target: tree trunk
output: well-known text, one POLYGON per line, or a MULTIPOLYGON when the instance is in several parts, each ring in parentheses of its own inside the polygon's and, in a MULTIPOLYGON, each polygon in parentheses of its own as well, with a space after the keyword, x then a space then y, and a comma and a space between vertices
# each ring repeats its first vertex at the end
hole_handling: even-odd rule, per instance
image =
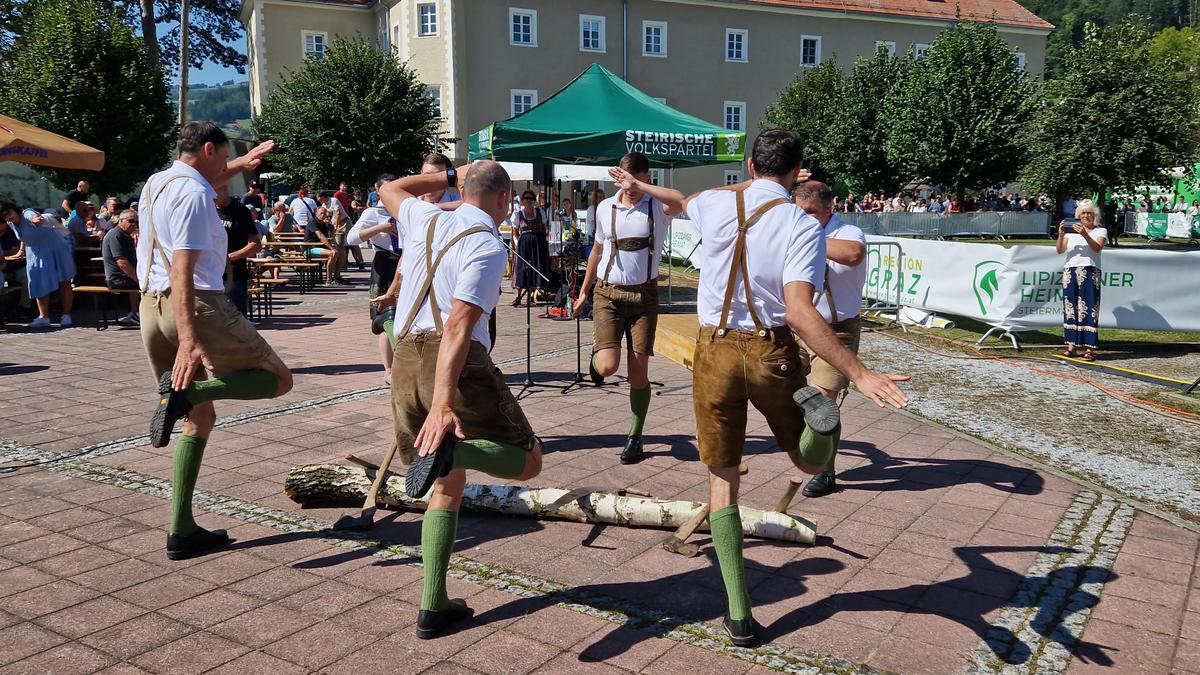
POLYGON ((154 0, 139 0, 141 29, 143 34, 146 58, 149 63, 161 63, 161 58, 156 30, 156 23, 154 13, 154 0))
POLYGON ((188 70, 189 72, 188 53, 189 29, 188 17, 189 11, 189 0, 182 0, 180 20, 180 54, 179 77, 179 103, 178 107, 179 117, 179 126, 182 127, 187 121, 188 70))
MULTIPOLYGON (((569 520, 584 523, 599 523, 633 527, 676 529, 706 506, 703 502, 658 500, 651 498, 621 495, 590 488, 568 489, 469 484, 465 488, 462 505, 468 510, 526 517, 569 520)), ((375 475, 373 470, 329 464, 316 464, 292 468, 285 480, 284 492, 292 500, 302 504, 311 501, 344 501, 361 502, 367 494, 375 475)), ((764 511, 740 506, 744 535, 809 544, 815 543, 815 523, 803 518, 773 511, 764 511)), ((382 505, 424 508, 426 500, 413 500, 404 491, 404 478, 392 474, 381 488, 377 501, 382 505)), ((708 530, 706 522, 700 529, 708 530)))

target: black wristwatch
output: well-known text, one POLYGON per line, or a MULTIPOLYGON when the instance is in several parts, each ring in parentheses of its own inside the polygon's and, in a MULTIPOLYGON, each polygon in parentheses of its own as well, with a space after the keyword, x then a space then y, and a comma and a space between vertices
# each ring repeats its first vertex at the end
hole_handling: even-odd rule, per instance
POLYGON ((449 188, 453 188, 457 186, 457 172, 455 168, 452 167, 446 170, 447 186, 449 188))

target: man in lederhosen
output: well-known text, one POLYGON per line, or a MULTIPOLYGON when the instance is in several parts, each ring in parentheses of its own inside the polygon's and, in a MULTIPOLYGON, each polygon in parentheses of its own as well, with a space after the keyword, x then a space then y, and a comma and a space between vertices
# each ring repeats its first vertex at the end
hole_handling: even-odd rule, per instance
POLYGON ((824 284, 825 242, 821 225, 791 201, 791 188, 802 175, 803 142, 794 132, 772 129, 757 136, 747 168, 754 180, 732 188, 706 191, 688 198, 685 209, 703 239, 697 305, 700 330, 693 360, 693 395, 700 458, 710 468, 710 529, 729 602, 723 628, 737 646, 753 644, 757 635, 744 578, 742 550, 743 532, 737 497, 749 402, 764 415, 780 448, 785 450, 798 468, 808 474, 820 474, 828 460, 839 423, 838 406, 805 383, 806 356, 801 352, 792 331, 799 335, 810 349, 851 379, 862 393, 878 404, 906 405, 908 399, 893 381, 908 378, 873 373, 840 344, 813 305, 814 290, 824 284))
POLYGON ((651 184, 649 158, 636 152, 625 155, 610 174, 620 191, 596 207, 595 239, 574 311, 577 316, 592 285, 597 284, 593 306, 594 342, 589 375, 596 385, 602 385, 604 377, 614 374, 619 367, 621 342, 627 342, 632 423, 626 445, 620 456, 621 464, 634 464, 644 459, 642 432, 651 396, 648 369, 654 346, 658 311, 658 260, 672 217, 681 211, 684 196, 679 191, 651 184))
POLYGON ((468 468, 500 478, 526 480, 540 473, 542 448, 502 375, 489 358, 488 316, 498 302, 507 256, 497 233, 497 223, 507 215, 512 183, 501 165, 490 160, 463 167, 462 205, 449 212, 416 196, 458 184, 457 170, 409 176, 383 185, 378 192, 386 209, 396 217, 402 255, 394 332, 396 343, 393 361, 392 400, 396 447, 412 461, 406 479, 406 492, 418 497, 433 489, 423 521, 421 538, 424 584, 416 628, 418 638, 439 637, 455 622, 472 613, 463 600, 447 598, 446 574, 457 528, 457 519, 468 468))

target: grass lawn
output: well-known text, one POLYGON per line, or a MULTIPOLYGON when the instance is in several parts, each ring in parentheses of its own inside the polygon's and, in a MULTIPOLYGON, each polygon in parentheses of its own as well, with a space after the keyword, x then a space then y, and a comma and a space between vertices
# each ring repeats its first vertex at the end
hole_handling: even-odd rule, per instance
MULTIPOLYGON (((1100 334, 1101 352, 1105 345, 1120 344, 1200 344, 1200 333, 1112 329, 1101 329, 1100 334)), ((915 330, 951 339, 974 343, 990 328, 988 324, 968 318, 939 313, 939 315, 954 321, 955 327, 951 329, 928 329, 916 328, 915 330)), ((1063 331, 1061 326, 1017 333, 1021 344, 1034 345, 1063 345, 1063 331)))

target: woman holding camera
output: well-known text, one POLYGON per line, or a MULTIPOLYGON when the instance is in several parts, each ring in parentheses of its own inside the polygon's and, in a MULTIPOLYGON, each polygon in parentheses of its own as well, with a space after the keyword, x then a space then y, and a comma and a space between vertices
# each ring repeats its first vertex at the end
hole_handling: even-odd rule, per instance
POLYGON ((1078 347, 1085 348, 1081 360, 1095 361, 1094 351, 1097 347, 1101 288, 1101 252, 1107 240, 1108 234, 1105 228, 1096 226, 1100 219, 1100 209, 1090 200, 1080 200, 1074 213, 1080 222, 1069 227, 1064 220, 1059 224, 1056 251, 1066 255, 1063 273, 1064 340, 1067 346, 1062 356, 1076 357, 1078 347))

